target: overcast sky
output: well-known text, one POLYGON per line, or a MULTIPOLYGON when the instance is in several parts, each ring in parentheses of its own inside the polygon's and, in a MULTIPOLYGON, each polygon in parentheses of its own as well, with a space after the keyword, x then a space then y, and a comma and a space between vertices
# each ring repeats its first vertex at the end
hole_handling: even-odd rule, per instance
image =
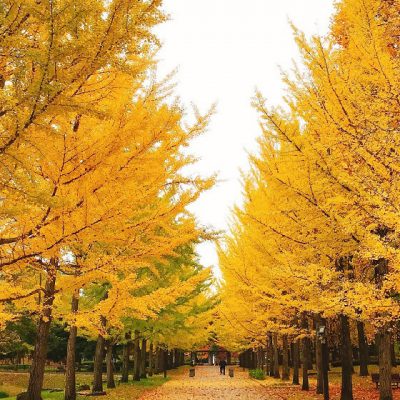
MULTIPOLYGON (((195 169, 206 176, 218 171, 219 181, 216 187, 202 197, 192 208, 201 223, 222 231, 227 229, 231 208, 236 203, 240 203, 241 195, 240 171, 248 169, 247 152, 256 150, 256 139, 260 132, 256 114, 250 103, 256 87, 261 90, 270 102, 276 104, 280 102, 285 90, 280 79, 280 67, 288 71, 292 66, 292 60, 298 59, 298 52, 292 36, 289 20, 309 36, 316 33, 325 34, 328 30, 334 0, 164 0, 164 8, 170 16, 170 21, 157 28, 157 33, 163 43, 163 47, 159 55, 160 62, 159 73, 161 77, 178 67, 176 79, 177 84, 176 93, 189 110, 192 102, 203 111, 207 110, 213 103, 217 103, 217 111, 206 134, 194 143, 192 151, 201 159, 195 169)), ((203 244, 198 248, 203 265, 217 267, 218 261, 213 244, 203 244)))

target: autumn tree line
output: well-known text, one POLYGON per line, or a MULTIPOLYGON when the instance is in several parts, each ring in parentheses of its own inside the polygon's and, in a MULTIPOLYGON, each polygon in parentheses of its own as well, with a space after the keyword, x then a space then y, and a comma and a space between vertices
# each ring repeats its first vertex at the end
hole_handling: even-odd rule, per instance
POLYGON ((362 375, 368 374, 368 346, 375 346, 379 367, 380 400, 393 399, 391 384, 393 351, 399 324, 400 154, 399 112, 400 108, 400 31, 399 2, 395 0, 341 0, 337 4, 328 35, 308 38, 294 27, 294 35, 303 60, 291 73, 282 75, 287 91, 281 106, 273 108, 259 92, 253 100, 259 115, 262 134, 259 139, 259 152, 250 155, 251 171, 243 177, 244 202, 234 209, 232 227, 218 250, 223 277, 220 338, 234 348, 242 350, 241 363, 253 368, 268 359, 268 372, 288 380, 290 372, 295 383, 299 383, 299 364, 302 368, 302 389, 308 390, 308 369, 316 362, 318 383, 317 392, 322 393, 322 359, 340 360, 342 379, 341 400, 353 400, 352 376, 354 359, 360 362, 362 375), (328 351, 322 356, 324 342, 328 351), (289 361, 294 371, 289 371, 289 361))
POLYGON ((62 325, 69 334, 66 365, 65 400, 76 399, 75 370, 77 337, 82 336, 95 341, 93 392, 102 391, 102 364, 106 357, 108 386, 113 387, 112 361, 113 347, 123 345, 123 382, 128 379, 128 361, 131 348, 135 359, 134 379, 146 374, 146 352, 151 372, 181 363, 181 349, 195 348, 207 338, 209 316, 216 299, 209 290, 212 280, 211 272, 199 265, 194 248, 198 242, 211 239, 213 234, 199 224, 187 208, 214 184, 214 177, 202 177, 184 172, 196 159, 186 150, 191 141, 206 129, 210 113, 202 115, 195 110, 190 123, 180 103, 175 100, 169 80, 157 81, 155 57, 160 44, 151 29, 166 19, 161 9, 161 0, 3 0, 0 6, 0 329, 8 329, 21 318, 31 318, 36 324, 36 338, 27 390, 19 399, 41 400, 50 326, 54 324, 62 325))

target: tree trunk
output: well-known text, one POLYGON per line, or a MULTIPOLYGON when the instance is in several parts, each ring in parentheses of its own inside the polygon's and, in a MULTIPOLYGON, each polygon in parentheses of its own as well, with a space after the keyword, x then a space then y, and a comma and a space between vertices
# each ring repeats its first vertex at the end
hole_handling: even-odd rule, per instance
POLYGON ((324 342, 322 345, 322 350, 323 370, 323 386, 324 400, 329 400, 330 395, 329 394, 329 351, 328 346, 327 339, 325 336, 324 342))
POLYGON ((178 353, 177 349, 173 349, 172 352, 172 368, 174 369, 178 367, 178 353))
POLYGON ((340 315, 341 335, 341 351, 342 371, 341 394, 341 400, 353 400, 352 377, 353 364, 352 361, 352 350, 350 333, 350 329, 349 318, 344 315, 340 315))
POLYGON ((361 321, 357 321, 358 340, 359 348, 359 352, 360 372, 360 376, 367 376, 369 375, 368 368, 369 359, 368 350, 368 346, 365 334, 365 326, 363 322, 361 321))
POLYGON ((310 338, 308 338, 307 343, 307 353, 306 351, 307 357, 307 368, 308 370, 312 370, 313 368, 313 352, 312 339, 310 338))
POLYGON ((302 340, 302 352, 301 356, 302 360, 302 390, 307 391, 309 390, 308 367, 309 355, 308 357, 309 346, 308 344, 309 338, 305 336, 302 340))
POLYGON ((278 337, 277 333, 274 333, 273 337, 274 355, 274 378, 280 378, 279 363, 279 354, 278 341, 278 337))
POLYGON ((157 346, 156 345, 155 358, 155 373, 157 374, 161 372, 161 364, 160 360, 161 356, 160 348, 157 346))
POLYGON ((185 356, 184 351, 181 350, 180 353, 180 366, 183 366, 185 362, 185 356))
POLYGON ((251 367, 252 369, 256 369, 257 368, 256 365, 257 365, 256 352, 255 352, 251 350, 250 354, 251 358, 250 357, 251 361, 251 367))
POLYGON ((123 358, 122 369, 121 382, 126 383, 128 382, 129 378, 129 371, 130 351, 131 343, 130 341, 131 337, 131 333, 126 333, 125 337, 126 341, 126 342, 123 346, 123 358))
POLYGON ((391 344, 391 359, 392 367, 394 367, 394 369, 397 365, 395 349, 395 343, 394 340, 391 344))
POLYGON ((295 339, 294 343, 293 344, 293 353, 292 357, 293 361, 293 379, 292 383, 295 385, 299 385, 299 374, 300 354, 300 350, 299 339, 295 339))
POLYGON ((162 353, 162 360, 163 370, 164 378, 168 377, 167 376, 167 370, 168 356, 168 352, 167 350, 163 350, 162 353))
MULTIPOLYGON (((315 339, 316 359, 317 381, 316 393, 318 394, 322 394, 324 393, 323 388, 323 363, 322 346, 321 337, 320 339, 317 334, 315 339)), ((320 318, 318 318, 317 323, 317 332, 320 325, 320 318)))
MULTIPOLYGON (((73 321, 70 327, 67 348, 66 370, 65 379, 65 389, 64 400, 76 400, 76 375, 75 371, 76 355, 76 349, 77 327, 73 321)), ((74 315, 78 311, 79 301, 79 290, 76 290, 72 297, 71 306, 71 310, 74 315)))
POLYGON ((102 375, 103 369, 104 350, 105 342, 103 335, 99 335, 97 341, 95 352, 94 363, 94 375, 92 393, 102 393, 103 391, 102 375))
POLYGON ((379 331, 377 335, 379 338, 379 350, 378 348, 379 356, 379 370, 380 400, 392 400, 393 398, 391 384, 391 374, 392 370, 391 359, 391 336, 389 331, 388 326, 383 326, 379 331))
POLYGON ((140 346, 139 335, 139 331, 135 330, 134 347, 134 380, 136 381, 140 381, 140 346))
POLYGON ((284 335, 283 338, 283 365, 282 376, 282 380, 289 380, 290 376, 289 361, 289 350, 288 339, 287 335, 284 335))
POLYGON ((149 376, 152 377, 153 375, 154 366, 153 352, 153 342, 151 342, 149 348, 149 376))
POLYGON ((141 378, 147 378, 146 369, 146 355, 147 343, 146 339, 143 338, 142 341, 142 346, 141 351, 140 362, 141 366, 140 367, 140 374, 141 378))
POLYGON ((332 358, 332 364, 338 361, 339 357, 339 353, 338 348, 335 344, 331 352, 332 358))
POLYGON ((113 358, 112 360, 113 350, 113 346, 111 342, 109 342, 107 348, 106 360, 107 374, 107 388, 114 388, 116 387, 114 377, 113 358))
POLYGON ((274 358, 273 341, 272 334, 269 333, 268 336, 268 342, 269 368, 269 374, 272 378, 274 375, 274 367, 275 363, 274 362, 274 358))
POLYGON ((30 373, 29 381, 26 396, 27 400, 41 400, 41 392, 43 387, 44 373, 47 354, 47 346, 52 314, 52 308, 54 300, 56 277, 56 260, 52 259, 50 263, 52 267, 48 271, 44 290, 42 314, 39 320, 34 351, 30 373))
MULTIPOLYGON (((302 370, 302 390, 307 391, 309 390, 309 386, 308 369, 310 356, 309 354, 310 350, 310 346, 309 341, 311 340, 307 337, 302 338, 302 350, 301 354, 302 370)), ((304 330, 308 330, 308 322, 307 317, 304 313, 302 316, 301 325, 304 330)))

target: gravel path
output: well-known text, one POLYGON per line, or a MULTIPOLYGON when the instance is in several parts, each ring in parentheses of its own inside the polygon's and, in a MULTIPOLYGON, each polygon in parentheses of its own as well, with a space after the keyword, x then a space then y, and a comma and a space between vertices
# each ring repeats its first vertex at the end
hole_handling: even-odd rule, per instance
POLYGON ((268 391, 257 382, 249 379, 248 372, 242 372, 241 368, 235 368, 235 373, 233 379, 229 377, 227 368, 227 376, 220 375, 218 367, 201 366, 196 368, 196 376, 193 378, 189 378, 188 371, 182 374, 176 376, 161 387, 141 397, 140 400, 195 400, 200 399, 205 400, 210 399, 227 400, 231 399, 252 400, 262 400, 267 399, 269 400, 282 399, 282 397, 273 397, 267 393, 268 391))

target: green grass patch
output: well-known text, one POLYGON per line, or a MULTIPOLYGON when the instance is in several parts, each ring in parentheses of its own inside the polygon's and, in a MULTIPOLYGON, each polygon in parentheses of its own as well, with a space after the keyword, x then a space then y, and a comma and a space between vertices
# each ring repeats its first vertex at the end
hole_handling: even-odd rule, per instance
MULTIPOLYGON (((64 398, 64 392, 54 392, 44 391, 43 390, 42 395, 43 400, 63 400, 64 398)), ((1 398, 5 400, 16 400, 16 396, 8 397, 1 397, 0 395, 0 399, 1 398)), ((82 395, 77 397, 78 400, 83 399, 82 395)))
POLYGON ((128 385, 135 386, 143 388, 154 388, 162 385, 167 382, 171 378, 169 377, 165 378, 162 376, 154 376, 154 377, 143 379, 139 381, 131 381, 127 383, 121 384, 122 385, 128 385))
POLYGON ((257 380, 265 380, 265 378, 266 378, 263 370, 259 369, 253 369, 255 370, 250 370, 249 373, 250 377, 257 380))
MULTIPOLYGON (((64 393, 62 392, 55 392, 43 391, 42 394, 42 398, 48 400, 63 400, 64 396, 64 393)), ((4 397, 5 400, 15 400, 16 398, 16 396, 12 396, 14 397, 4 397)), ((0 396, 0 398, 4 398, 2 397, 0 396)))
POLYGON ((0 391, 0 398, 3 399, 9 397, 9 394, 3 391, 0 391))

